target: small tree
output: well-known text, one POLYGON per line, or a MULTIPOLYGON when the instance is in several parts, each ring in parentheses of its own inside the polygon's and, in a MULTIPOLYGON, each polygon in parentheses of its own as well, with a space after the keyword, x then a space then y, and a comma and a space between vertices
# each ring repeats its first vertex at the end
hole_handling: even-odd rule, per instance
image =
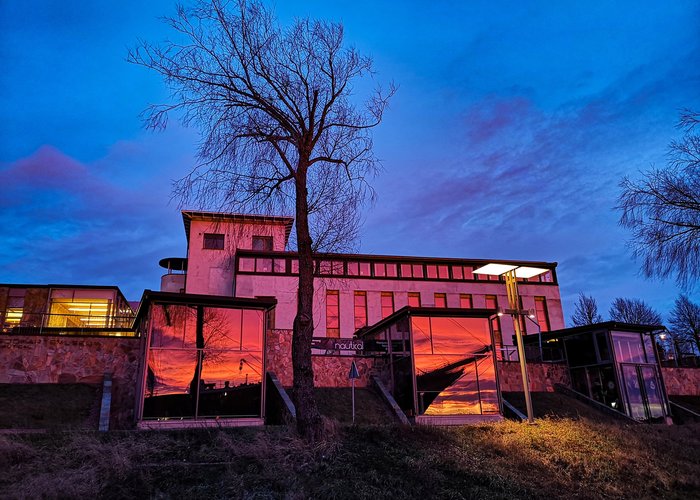
POLYGON ((353 81, 372 72, 372 60, 362 56, 354 49, 344 47, 342 25, 304 19, 284 30, 264 6, 254 1, 199 0, 192 8, 178 7, 177 16, 166 20, 177 37, 158 45, 144 43, 129 53, 128 60, 161 73, 171 91, 172 104, 151 106, 145 116, 148 127, 163 128, 171 111, 179 111, 185 124, 197 125, 203 135, 198 152, 201 164, 175 186, 183 203, 193 202, 223 210, 262 213, 294 213, 296 243, 299 256, 299 286, 297 312, 293 325, 292 354, 294 395, 299 433, 312 442, 320 437, 321 419, 314 399, 311 347, 313 332, 314 251, 342 248, 357 231, 357 210, 369 190, 367 179, 375 170, 378 162, 373 154, 370 129, 379 124, 393 88, 386 93, 376 90, 361 105, 353 96, 353 81))
POLYGON ((669 317, 669 324, 671 328, 671 333, 677 346, 690 346, 682 350, 690 352, 696 351, 700 354, 700 305, 690 301, 687 295, 681 294, 675 301, 674 306, 669 317))
POLYGON ((622 191, 618 200, 618 208, 621 212, 620 224, 632 230, 631 246, 635 257, 641 259, 645 276, 665 278, 675 276, 678 284, 684 286, 700 278, 700 136, 694 131, 700 120, 700 113, 688 111, 682 113, 679 125, 686 133, 681 140, 671 142, 668 155, 669 161, 666 168, 649 170, 640 181, 625 177, 620 184, 622 191))
POLYGON ((575 311, 571 318, 571 320, 574 326, 583 326, 598 323, 603 321, 602 317, 598 312, 597 302, 593 296, 587 296, 580 291, 577 303, 575 305, 575 311))
POLYGON ((637 299, 615 298, 609 311, 610 319, 615 321, 633 324, 648 325, 660 325, 662 322, 660 314, 653 309, 642 300, 637 299))

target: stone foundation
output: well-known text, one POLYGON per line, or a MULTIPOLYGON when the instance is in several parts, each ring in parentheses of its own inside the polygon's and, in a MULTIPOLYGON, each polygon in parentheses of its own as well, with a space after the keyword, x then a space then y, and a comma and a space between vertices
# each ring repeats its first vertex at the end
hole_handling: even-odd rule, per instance
POLYGON ((0 339, 0 383, 21 384, 46 383, 71 383, 102 384, 104 373, 112 373, 112 403, 110 421, 110 429, 129 428, 133 426, 139 363, 142 351, 142 339, 138 338, 43 336, 32 336, 2 335, 0 339))
POLYGON ((662 367, 661 370, 664 383, 668 395, 675 395, 700 396, 700 368, 686 368, 662 367))
MULTIPOLYGON (((528 362, 527 366, 530 385, 530 390, 534 392, 554 392, 554 384, 558 383, 571 388, 571 384, 567 366, 563 364, 539 363, 528 362)), ((506 392, 522 392, 522 380, 519 362, 498 362, 498 372, 501 391, 506 392)))
MULTIPOLYGON (((334 355, 323 355, 317 354, 312 356, 312 362, 314 373, 314 386, 319 387, 350 387, 352 383, 348 376, 353 358, 356 363, 360 377, 355 382, 356 387, 367 387, 370 383, 370 374, 375 362, 375 358, 358 357, 334 355)), ((266 370, 274 373, 284 387, 289 387, 293 386, 293 375, 291 355, 291 344, 292 330, 268 330, 266 346, 266 370)))

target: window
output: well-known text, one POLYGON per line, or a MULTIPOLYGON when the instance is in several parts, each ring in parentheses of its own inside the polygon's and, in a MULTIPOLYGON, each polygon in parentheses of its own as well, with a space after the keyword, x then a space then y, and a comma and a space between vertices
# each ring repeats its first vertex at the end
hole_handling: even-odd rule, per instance
POLYGON ((359 275, 362 276, 371 276, 370 266, 370 262, 360 262, 359 265, 359 275))
POLYGON ((472 300, 472 296, 469 294, 460 294, 460 308, 470 309, 473 307, 472 300))
POLYGON ((420 294, 419 292, 409 292, 408 295, 408 305, 411 307, 421 307, 421 303, 420 294))
POLYGON ((414 264, 408 263, 403 263, 400 265, 401 273, 402 278, 424 278, 423 265, 415 263, 414 264))
POLYGON ((446 294, 444 293, 435 293, 434 296, 435 307, 444 308, 448 307, 447 306, 446 299, 446 294))
POLYGON ((273 238, 270 236, 252 236, 252 249, 258 251, 273 251, 273 238))
POLYGON ((17 325, 21 322, 23 314, 24 302, 26 291, 24 288, 10 288, 7 303, 7 307, 5 312, 4 323, 4 327, 11 327, 17 325))
POLYGON ((535 297, 535 308, 537 321, 541 331, 546 332, 550 330, 549 318, 548 317, 548 312, 546 304, 546 297, 535 297))
POLYGON ((382 319, 387 317, 394 313, 394 307, 393 292, 381 292, 381 309, 382 319))
POLYGON ((204 249, 209 249, 224 250, 224 235, 222 234, 205 233, 203 241, 204 245, 204 249))
POLYGON ((363 328, 363 327, 367 326, 367 309, 366 292, 362 291, 354 291, 354 323, 355 329, 363 328))
POLYGON ((381 277, 397 277, 397 263, 374 262, 374 276, 381 277))
MULTIPOLYGON (((494 334, 494 339, 497 346, 503 346, 500 318, 496 317, 491 320, 492 322, 492 327, 494 334)), ((498 310, 498 305, 497 296, 493 295, 486 295, 485 300, 485 304, 487 309, 498 310)))
POLYGON ((339 320, 339 291, 335 290, 327 290, 326 295, 326 337, 340 337, 339 320))

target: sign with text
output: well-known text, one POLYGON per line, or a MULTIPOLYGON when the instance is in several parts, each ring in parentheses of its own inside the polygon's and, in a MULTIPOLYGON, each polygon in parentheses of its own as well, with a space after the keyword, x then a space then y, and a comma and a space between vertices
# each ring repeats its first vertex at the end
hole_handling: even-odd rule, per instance
POLYGON ((312 348, 317 349, 339 351, 341 350, 364 351, 364 344, 363 340, 338 338, 314 338, 312 341, 312 348))

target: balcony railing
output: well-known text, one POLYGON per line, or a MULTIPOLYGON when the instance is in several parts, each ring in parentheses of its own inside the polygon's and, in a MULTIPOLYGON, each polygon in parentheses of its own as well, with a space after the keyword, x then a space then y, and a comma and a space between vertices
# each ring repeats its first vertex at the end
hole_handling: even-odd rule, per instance
POLYGON ((6 334, 27 335, 82 335, 115 336, 136 336, 135 332, 132 327, 134 315, 118 316, 61 314, 39 313, 25 313, 19 322, 11 322, 5 321, 2 325, 1 332, 6 334))

